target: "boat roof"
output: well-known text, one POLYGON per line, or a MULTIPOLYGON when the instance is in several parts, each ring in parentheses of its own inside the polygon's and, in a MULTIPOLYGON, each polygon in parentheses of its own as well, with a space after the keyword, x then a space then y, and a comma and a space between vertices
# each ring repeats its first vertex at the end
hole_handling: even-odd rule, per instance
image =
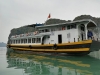
POLYGON ((68 22, 56 24, 44 25, 36 26, 36 28, 40 28, 51 27, 56 26, 69 25, 81 23, 82 24, 88 23, 89 24, 88 27, 96 27, 97 25, 95 22, 90 19, 82 19, 84 20, 80 20, 68 22))

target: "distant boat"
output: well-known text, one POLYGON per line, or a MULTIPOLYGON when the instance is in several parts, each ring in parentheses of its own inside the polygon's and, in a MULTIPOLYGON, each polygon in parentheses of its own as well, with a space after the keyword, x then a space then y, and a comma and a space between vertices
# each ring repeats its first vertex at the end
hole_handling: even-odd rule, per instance
POLYGON ((97 36, 91 36, 93 35, 93 31, 89 30, 92 28, 92 29, 96 27, 97 26, 95 22, 89 19, 85 19, 83 20, 73 21, 69 22, 56 24, 48 25, 39 24, 27 25, 30 27, 34 27, 35 29, 35 31, 33 32, 17 35, 15 35, 11 36, 10 41, 10 43, 6 46, 15 50, 26 51, 43 52, 51 52, 49 53, 54 52, 61 53, 76 54, 74 55, 81 54, 87 54, 93 51, 99 50, 100 48, 100 42, 98 40, 97 36), (88 30, 92 32, 88 33, 88 30))

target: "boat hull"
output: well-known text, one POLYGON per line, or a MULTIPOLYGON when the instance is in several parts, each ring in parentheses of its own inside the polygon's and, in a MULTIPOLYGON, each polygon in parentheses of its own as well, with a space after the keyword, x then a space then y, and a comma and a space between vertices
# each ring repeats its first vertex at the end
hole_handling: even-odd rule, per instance
POLYGON ((56 52, 65 53, 69 53, 70 55, 70 53, 74 54, 75 52, 75 54, 80 53, 84 53, 82 52, 87 53, 88 53, 92 51, 95 51, 100 49, 100 45, 99 47, 100 43, 100 42, 91 40, 87 40, 85 41, 73 42, 69 43, 55 44, 47 44, 39 45, 25 44, 8 44, 7 46, 10 48, 14 49, 14 50, 27 51, 42 52, 56 52))

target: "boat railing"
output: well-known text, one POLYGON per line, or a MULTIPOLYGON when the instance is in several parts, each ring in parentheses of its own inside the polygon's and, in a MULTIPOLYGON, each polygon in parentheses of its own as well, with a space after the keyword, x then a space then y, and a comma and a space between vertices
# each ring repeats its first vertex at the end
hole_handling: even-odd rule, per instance
POLYGON ((19 38, 24 37, 34 36, 38 34, 44 35, 48 34, 47 35, 51 34, 51 32, 48 32, 42 33, 38 31, 34 31, 36 32, 31 32, 23 34, 15 35, 11 36, 11 39, 15 38, 19 38))
MULTIPOLYGON (((72 42, 77 42, 81 41, 88 40, 100 41, 100 38, 96 38, 92 37, 94 38, 90 38, 82 40, 83 39, 77 38, 72 38, 75 40, 72 42)), ((70 39, 68 42, 70 43, 70 39)))
POLYGON ((24 37, 31 36, 35 35, 35 32, 32 32, 28 33, 16 35, 11 36, 11 38, 19 38, 24 37))

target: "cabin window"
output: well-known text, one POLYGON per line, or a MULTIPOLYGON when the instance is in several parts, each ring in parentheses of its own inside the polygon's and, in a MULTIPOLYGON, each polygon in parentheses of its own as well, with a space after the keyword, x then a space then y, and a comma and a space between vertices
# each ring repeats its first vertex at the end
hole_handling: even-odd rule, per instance
POLYGON ((29 38, 28 41, 28 43, 31 43, 31 38, 29 38))
POLYGON ((67 29, 71 29, 76 28, 76 24, 72 24, 74 25, 69 25, 68 24, 67 29))
POLYGON ((25 43, 27 43, 27 39, 25 39, 25 43))
POLYGON ((45 32, 49 32, 49 29, 45 29, 45 32))
POLYGON ((70 25, 69 26, 68 24, 67 29, 70 29, 70 25))
POLYGON ((13 40, 13 43, 15 43, 15 40, 13 40))
POLYGON ((42 30, 40 31, 44 32, 46 31, 42 30))
POLYGON ((23 43, 23 39, 21 39, 21 43, 23 43))
POLYGON ((35 38, 32 38, 32 43, 35 43, 35 38))
POLYGON ((42 30, 37 31, 40 33, 42 33, 42 30))
POLYGON ((46 31, 44 30, 39 30, 39 33, 44 33, 46 31))
POLYGON ((84 27, 81 26, 81 30, 84 31, 84 27))
POLYGON ((76 24, 72 25, 71 24, 71 29, 76 28, 76 24))
POLYGON ((41 42, 41 38, 34 38, 34 42, 36 43, 40 43, 41 42))
POLYGON ((23 43, 25 43, 25 39, 23 39, 23 43))
POLYGON ((18 40, 18 43, 20 43, 20 40, 18 40))
POLYGON ((53 29, 52 27, 51 31, 55 31, 54 27, 53 29))
POLYGON ((17 39, 16 42, 17 44, 17 39))
POLYGON ((36 38, 36 43, 38 43, 38 38, 36 38))
POLYGON ((84 31, 85 29, 85 28, 84 24, 81 24, 81 30, 84 31))
POLYGON ((40 43, 41 42, 41 38, 37 38, 37 43, 40 43))
POLYGON ((38 38, 36 38, 36 43, 38 43, 38 38))
POLYGON ((16 39, 15 42, 16 44, 16 39))
POLYGON ((39 43, 41 43, 41 38, 39 38, 39 43))
POLYGON ((60 32, 61 28, 61 27, 59 27, 58 29, 60 32))

